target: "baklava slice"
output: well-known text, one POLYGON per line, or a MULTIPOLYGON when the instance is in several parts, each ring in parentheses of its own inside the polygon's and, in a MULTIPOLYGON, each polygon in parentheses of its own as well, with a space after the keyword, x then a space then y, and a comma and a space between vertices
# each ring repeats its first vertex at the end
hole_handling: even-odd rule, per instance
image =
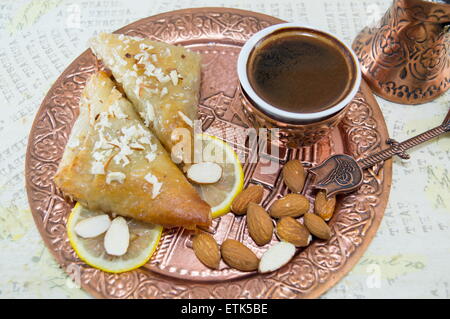
POLYGON ((105 73, 100 72, 92 76, 86 85, 80 103, 80 115, 76 122, 54 180, 57 185, 63 192, 89 209, 133 218, 145 222, 163 225, 167 227, 180 226, 190 229, 209 225, 211 220, 210 206, 204 202, 180 170, 171 160, 169 155, 154 135, 144 124, 130 102, 124 97, 105 73))
POLYGON ((153 131, 167 150, 171 152, 173 147, 179 140, 179 131, 173 132, 177 129, 183 129, 188 131, 192 142, 194 119, 196 121, 200 86, 200 55, 183 47, 146 39, 127 36, 123 35, 102 33, 95 38, 91 39, 91 48, 96 55, 112 73, 115 79, 122 87, 128 98, 134 105, 137 111, 144 120, 145 124, 153 131))

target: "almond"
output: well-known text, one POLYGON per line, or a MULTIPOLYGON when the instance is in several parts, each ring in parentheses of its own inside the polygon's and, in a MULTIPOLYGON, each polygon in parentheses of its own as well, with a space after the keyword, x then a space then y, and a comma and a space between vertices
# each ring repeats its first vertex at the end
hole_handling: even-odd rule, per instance
POLYGON ((130 240, 130 235, 128 225, 126 220, 122 217, 116 217, 111 223, 111 224, 105 235, 104 240, 104 247, 106 251, 109 255, 118 256, 122 256, 127 252, 130 240))
POLYGON ((190 166, 187 171, 187 175, 188 179, 196 183, 201 184, 212 184, 218 182, 222 176, 222 167, 216 163, 210 162, 203 162, 201 163, 197 163, 190 166))
POLYGON ((272 220, 264 208, 259 205, 255 203, 249 203, 246 217, 248 230, 251 237, 258 245, 262 246, 270 242, 272 238, 273 234, 273 225, 272 220))
POLYGON ((286 242, 279 242, 273 246, 268 249, 262 256, 259 265, 258 269, 260 273, 266 273, 274 271, 279 269, 288 263, 292 258, 295 254, 296 249, 294 245, 290 243, 286 242))
POLYGON ((194 236, 192 244, 193 246, 193 250, 198 259, 205 265, 210 268, 218 269, 221 257, 219 247, 217 243, 213 237, 209 234, 202 232, 194 236))
POLYGON ((315 236, 321 239, 323 239, 328 240, 331 236, 331 229, 321 217, 312 213, 306 213, 304 216, 304 221, 305 225, 310 232, 315 236))
POLYGON ((231 210, 237 215, 244 215, 247 211, 248 204, 251 202, 257 203, 257 204, 261 202, 263 196, 264 190, 261 185, 249 185, 246 189, 239 193, 233 201, 231 206, 231 210))
POLYGON ((278 221, 277 226, 277 234, 280 239, 285 241, 291 243, 297 247, 305 247, 311 242, 311 237, 310 233, 305 226, 304 226, 299 222, 295 219, 289 216, 283 217, 278 221))
POLYGON ((284 166, 282 172, 284 182, 290 191, 296 193, 300 193, 304 187, 305 179, 305 171, 303 166, 300 160, 289 160, 284 166))
POLYGON ((77 223, 75 227, 75 231, 80 237, 87 238, 91 238, 96 237, 101 234, 107 231, 111 224, 111 221, 108 215, 104 214, 94 216, 83 220, 77 223))
POLYGON ((221 251, 222 257, 227 264, 231 267, 243 271, 252 271, 258 269, 259 259, 250 249, 240 242, 232 239, 228 239, 223 242, 221 247, 221 251))
POLYGON ((335 208, 336 200, 335 196, 330 197, 332 198, 327 198, 325 191, 324 192, 323 190, 318 192, 315 198, 314 210, 315 214, 319 215, 323 219, 326 221, 330 220, 333 215, 335 208))
POLYGON ((306 213, 309 209, 310 205, 309 200, 305 196, 298 194, 289 194, 275 201, 271 206, 269 212, 272 217, 276 218, 280 218, 286 216, 297 217, 301 216, 306 213))

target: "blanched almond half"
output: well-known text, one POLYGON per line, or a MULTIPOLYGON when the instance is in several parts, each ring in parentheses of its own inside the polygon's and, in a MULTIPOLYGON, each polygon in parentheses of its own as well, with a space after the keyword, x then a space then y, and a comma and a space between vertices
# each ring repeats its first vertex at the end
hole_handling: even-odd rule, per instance
POLYGON ((84 238, 91 238, 96 237, 108 230, 111 224, 111 221, 108 215, 104 214, 92 217, 91 217, 78 222, 74 229, 77 235, 84 238))
POLYGON ((126 221, 123 217, 117 217, 112 221, 111 225, 107 231, 104 240, 104 248, 108 254, 116 256, 120 256, 124 255, 127 251, 129 244, 130 235, 128 225, 126 221))
POLYGON ((260 273, 265 273, 272 272, 279 269, 285 265, 291 260, 295 253, 296 249, 294 245, 290 243, 286 242, 279 242, 273 246, 268 249, 261 257, 258 269, 260 273))
POLYGON ((187 177, 192 181, 199 184, 211 184, 215 183, 219 181, 222 175, 222 167, 216 163, 210 162, 201 162, 203 163, 198 163, 191 165, 187 171, 187 177))

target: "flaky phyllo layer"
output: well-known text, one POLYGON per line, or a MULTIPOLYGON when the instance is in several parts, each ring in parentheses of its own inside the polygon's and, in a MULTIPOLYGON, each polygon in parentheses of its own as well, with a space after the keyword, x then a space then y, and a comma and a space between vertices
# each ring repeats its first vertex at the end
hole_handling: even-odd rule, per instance
POLYGON ((55 177, 55 182, 66 195, 71 197, 89 209, 101 211, 134 218, 146 222, 169 226, 180 226, 192 229, 198 226, 209 225, 211 219, 210 206, 202 200, 177 166, 172 162, 168 153, 155 136, 144 124, 130 102, 119 92, 106 74, 98 73, 89 80, 84 90, 80 103, 80 115, 75 124, 61 162, 55 177))
POLYGON ((181 46, 176 46, 165 43, 139 38, 115 34, 103 33, 91 40, 91 48, 96 55, 112 73, 117 82, 122 86, 127 96, 143 119, 145 123, 156 135, 166 149, 170 152, 178 140, 172 136, 175 129, 187 129, 193 137, 193 123, 197 116, 200 82, 200 56, 181 46))

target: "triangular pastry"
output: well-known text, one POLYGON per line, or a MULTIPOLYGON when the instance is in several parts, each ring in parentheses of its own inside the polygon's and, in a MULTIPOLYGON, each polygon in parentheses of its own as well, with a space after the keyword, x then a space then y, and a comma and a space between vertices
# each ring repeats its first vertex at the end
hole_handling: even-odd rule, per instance
POLYGON ((208 226, 211 219, 210 206, 200 198, 198 194, 179 169, 171 160, 169 155, 158 140, 144 124, 129 101, 119 92, 106 74, 101 72, 93 75, 86 85, 80 103, 80 115, 75 124, 61 162, 55 177, 56 184, 63 192, 89 209, 130 217, 146 222, 168 226, 180 226, 193 229, 197 226, 208 226))
POLYGON ((97 57, 102 60, 105 66, 110 69, 116 81, 121 84, 128 98, 134 105, 138 112, 162 143, 169 153, 178 140, 172 138, 171 133, 177 128, 184 128, 189 130, 192 138, 194 120, 197 118, 197 111, 200 83, 200 55, 180 46, 139 38, 116 34, 102 33, 95 38, 91 39, 91 48, 97 57))

